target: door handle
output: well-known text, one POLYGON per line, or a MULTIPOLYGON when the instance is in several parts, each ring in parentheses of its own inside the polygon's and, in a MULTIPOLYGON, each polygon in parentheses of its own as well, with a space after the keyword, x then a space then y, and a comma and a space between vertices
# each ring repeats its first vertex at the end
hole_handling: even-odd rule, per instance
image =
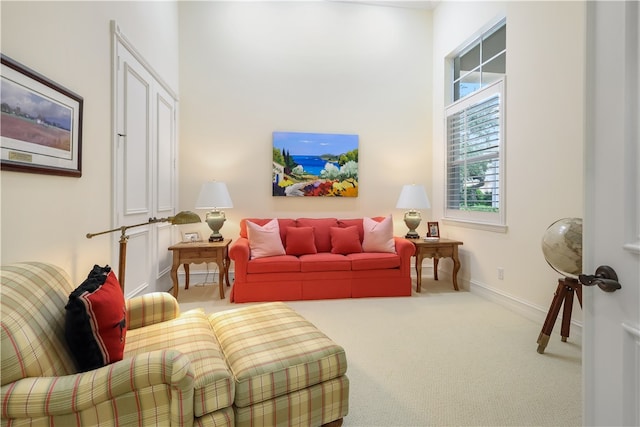
POLYGON ((579 275, 579 281, 582 285, 589 286, 597 285, 601 289, 606 292, 613 292, 621 288, 621 285, 618 281, 617 275, 613 268, 606 266, 599 266, 594 275, 579 275))

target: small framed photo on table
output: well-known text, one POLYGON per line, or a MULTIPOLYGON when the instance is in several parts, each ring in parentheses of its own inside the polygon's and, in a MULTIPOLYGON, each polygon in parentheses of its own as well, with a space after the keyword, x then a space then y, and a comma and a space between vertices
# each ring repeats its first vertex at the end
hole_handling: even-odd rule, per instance
POLYGON ((434 238, 439 238, 440 236, 439 230, 439 226, 438 222, 428 222, 427 225, 427 237, 434 238))
POLYGON ((183 242, 187 243, 190 242, 198 242, 202 240, 199 232, 195 231, 197 232, 187 232, 183 233, 183 242))

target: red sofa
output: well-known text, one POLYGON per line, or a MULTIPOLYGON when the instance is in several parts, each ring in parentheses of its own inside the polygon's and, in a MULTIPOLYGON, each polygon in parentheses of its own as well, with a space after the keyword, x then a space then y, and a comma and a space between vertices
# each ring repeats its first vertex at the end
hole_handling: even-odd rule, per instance
MULTIPOLYGON (((294 255, 278 255, 252 259, 250 242, 247 231, 247 221, 263 226, 273 219, 243 219, 240 223, 240 236, 229 249, 229 255, 235 265, 235 278, 230 297, 231 302, 247 302, 328 299, 359 297, 411 296, 410 260, 415 251, 414 245, 409 241, 400 237, 391 237, 395 243, 395 253, 381 252, 332 253, 332 227, 346 228, 356 226, 361 244, 364 234, 363 219, 310 218, 288 219, 279 217, 278 222, 281 241, 285 247, 287 240, 287 230, 291 227, 313 228, 313 236, 317 253, 294 255)), ((381 222, 384 218, 373 218, 381 222)))

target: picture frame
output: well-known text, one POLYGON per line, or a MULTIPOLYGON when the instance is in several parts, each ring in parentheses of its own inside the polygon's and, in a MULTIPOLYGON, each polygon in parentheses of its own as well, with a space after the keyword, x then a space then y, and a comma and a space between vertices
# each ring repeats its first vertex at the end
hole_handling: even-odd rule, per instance
POLYGON ((358 197, 359 187, 358 171, 359 167, 359 136, 355 134, 342 134, 298 132, 277 132, 272 133, 273 142, 272 161, 272 197, 358 197))
POLYGON ((183 235, 183 242, 197 242, 202 241, 202 239, 200 233, 196 231, 191 231, 193 232, 184 232, 183 235))
POLYGON ((1 81, 2 101, 0 125, 0 166, 1 170, 75 177, 82 177, 82 136, 83 98, 77 94, 10 58, 1 54, 1 81))
POLYGON ((434 238, 439 238, 440 236, 439 230, 439 226, 438 222, 428 222, 427 225, 427 237, 434 238))

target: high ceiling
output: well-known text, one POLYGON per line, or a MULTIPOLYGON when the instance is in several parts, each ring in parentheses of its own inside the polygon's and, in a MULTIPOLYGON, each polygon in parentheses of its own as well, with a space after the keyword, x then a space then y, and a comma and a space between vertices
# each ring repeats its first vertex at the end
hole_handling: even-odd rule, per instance
POLYGON ((435 6, 442 0, 330 0, 333 1, 337 1, 349 3, 355 3, 380 6, 395 7, 406 8, 423 9, 430 10, 435 8, 435 6))

